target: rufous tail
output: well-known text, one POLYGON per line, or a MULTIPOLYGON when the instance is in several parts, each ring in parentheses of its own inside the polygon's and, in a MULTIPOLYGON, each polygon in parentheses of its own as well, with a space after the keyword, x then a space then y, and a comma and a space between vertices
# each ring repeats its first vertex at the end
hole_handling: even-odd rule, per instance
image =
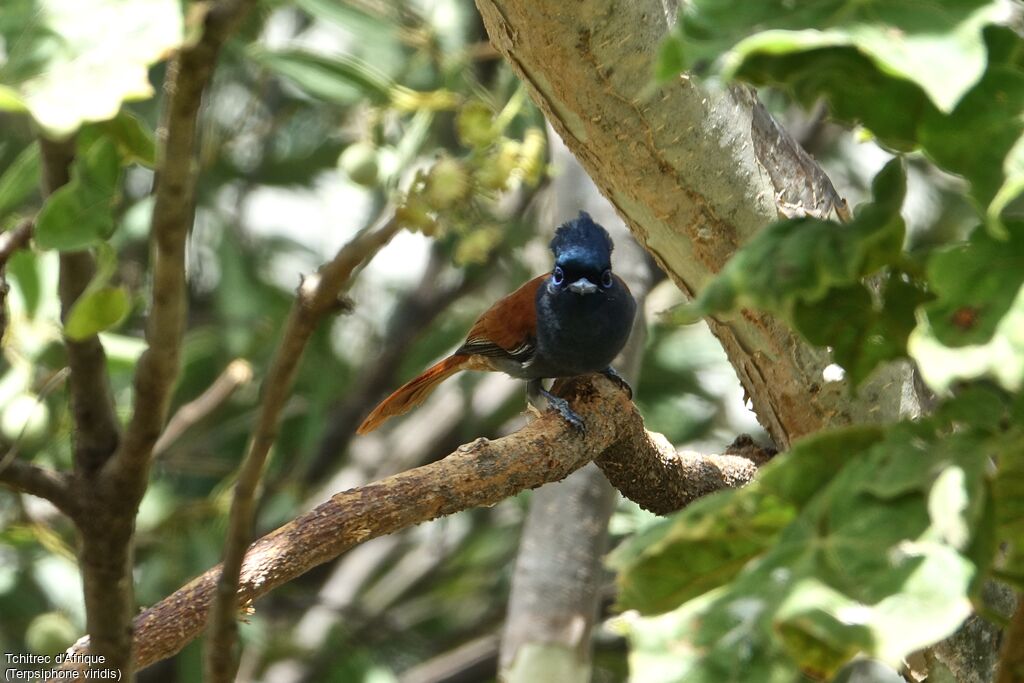
POLYGON ((441 381, 463 369, 466 364, 470 362, 470 357, 465 355, 454 355, 440 361, 396 390, 379 404, 367 417, 357 429, 357 434, 364 434, 374 430, 391 417, 404 414, 424 401, 441 381))

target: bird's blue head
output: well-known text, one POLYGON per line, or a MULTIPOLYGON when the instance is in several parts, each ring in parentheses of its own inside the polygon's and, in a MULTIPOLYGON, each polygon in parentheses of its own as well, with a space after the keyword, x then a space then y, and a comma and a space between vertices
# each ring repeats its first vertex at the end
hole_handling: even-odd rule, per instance
POLYGON ((564 287, 578 294, 589 294, 612 287, 611 258, 613 244, 608 232, 593 220, 588 213, 581 210, 578 217, 563 224, 557 229, 550 246, 555 258, 555 266, 552 272, 551 284, 557 287, 564 287))

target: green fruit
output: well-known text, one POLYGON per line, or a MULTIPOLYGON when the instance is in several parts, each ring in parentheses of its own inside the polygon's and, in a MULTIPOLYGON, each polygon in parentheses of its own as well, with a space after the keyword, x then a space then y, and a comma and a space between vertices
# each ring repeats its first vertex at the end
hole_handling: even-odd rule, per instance
POLYGON ((339 157, 339 166, 354 183, 366 187, 371 187, 377 184, 379 171, 376 147, 367 142, 357 142, 347 147, 339 157))
POLYGON ((431 169, 427 177, 423 198, 430 208, 440 211, 450 208, 467 197, 470 187, 469 175, 461 163, 457 160, 448 157, 444 157, 437 161, 431 169))
POLYGON ((0 433, 6 441, 11 442, 19 441, 27 444, 36 443, 43 438, 47 431, 49 420, 49 412, 45 403, 40 402, 35 395, 28 393, 23 393, 12 398, 3 408, 0 418, 0 433))
POLYGON ((26 629, 25 640, 27 648, 35 654, 46 655, 52 655, 62 652, 78 638, 78 631, 65 616, 57 612, 48 612, 35 617, 26 629))

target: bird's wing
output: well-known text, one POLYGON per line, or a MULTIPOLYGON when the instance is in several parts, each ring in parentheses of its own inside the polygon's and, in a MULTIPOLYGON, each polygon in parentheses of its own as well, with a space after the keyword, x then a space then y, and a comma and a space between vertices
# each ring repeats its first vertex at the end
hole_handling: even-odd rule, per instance
POLYGON ((499 300, 479 317, 470 330, 464 343, 455 353, 477 356, 508 358, 524 364, 531 361, 535 352, 536 334, 536 292, 546 278, 546 274, 530 280, 513 292, 499 300))

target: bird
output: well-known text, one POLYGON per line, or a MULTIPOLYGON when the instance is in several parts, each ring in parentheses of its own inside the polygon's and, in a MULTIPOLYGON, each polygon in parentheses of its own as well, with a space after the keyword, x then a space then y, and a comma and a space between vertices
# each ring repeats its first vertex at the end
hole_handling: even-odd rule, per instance
POLYGON ((610 364, 629 339, 637 306, 627 284, 611 270, 611 256, 614 246, 608 231, 582 210, 576 218, 559 225, 549 245, 555 259, 551 271, 534 278, 496 302, 475 321, 461 347, 400 387, 373 409, 357 429, 358 434, 370 433, 390 418, 405 413, 422 403, 441 381, 463 370, 503 372, 514 378, 527 380, 527 398, 536 403, 541 395, 577 433, 585 433, 585 424, 564 399, 553 395, 543 387, 543 380, 598 373, 608 376, 632 397, 632 389, 610 364))

